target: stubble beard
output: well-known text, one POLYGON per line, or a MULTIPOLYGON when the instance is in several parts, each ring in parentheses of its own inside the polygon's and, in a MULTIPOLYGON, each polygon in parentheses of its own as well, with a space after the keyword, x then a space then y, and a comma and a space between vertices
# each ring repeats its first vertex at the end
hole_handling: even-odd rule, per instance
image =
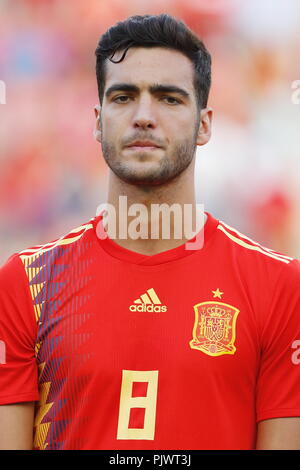
MULTIPOLYGON (((118 153, 114 144, 103 139, 102 142, 102 154, 107 164, 114 174, 126 183, 141 186, 153 186, 162 185, 170 182, 176 178, 189 167, 195 154, 197 144, 196 140, 199 127, 199 123, 197 121, 194 132, 193 139, 187 139, 176 144, 172 153, 172 158, 167 154, 160 160, 159 165, 154 165, 142 172, 135 169, 134 166, 126 164, 126 162, 119 158, 118 153)), ((143 152, 135 156, 141 161, 146 156, 143 152)))

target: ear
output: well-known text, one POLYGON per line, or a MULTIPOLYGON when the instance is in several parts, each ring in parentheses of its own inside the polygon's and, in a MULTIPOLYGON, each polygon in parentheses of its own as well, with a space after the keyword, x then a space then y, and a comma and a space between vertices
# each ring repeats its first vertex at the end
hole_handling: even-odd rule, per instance
POLYGON ((94 137, 97 141, 101 143, 102 139, 102 134, 100 122, 101 114, 101 106, 99 105, 95 105, 94 108, 95 115, 96 119, 95 126, 93 133, 94 137))
POLYGON ((211 128, 213 112, 212 108, 205 108, 201 110, 200 118, 200 122, 199 129, 197 137, 197 145, 202 146, 200 145, 204 145, 210 140, 211 134, 211 128))

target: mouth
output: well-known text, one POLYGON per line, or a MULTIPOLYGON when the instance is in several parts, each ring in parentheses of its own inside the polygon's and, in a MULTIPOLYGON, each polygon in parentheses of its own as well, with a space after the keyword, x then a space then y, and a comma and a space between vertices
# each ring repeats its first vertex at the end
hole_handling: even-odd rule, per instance
POLYGON ((135 151, 151 151, 156 150, 161 148, 162 147, 153 146, 137 145, 134 145, 126 147, 135 151))
POLYGON ((153 151, 157 149, 158 149, 162 148, 155 143, 151 141, 145 141, 147 140, 143 141, 136 141, 126 147, 135 151, 153 151))

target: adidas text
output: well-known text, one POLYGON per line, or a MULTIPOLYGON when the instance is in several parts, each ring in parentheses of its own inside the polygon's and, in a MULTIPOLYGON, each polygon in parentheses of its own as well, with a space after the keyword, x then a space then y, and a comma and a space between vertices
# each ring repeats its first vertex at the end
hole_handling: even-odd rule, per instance
POLYGON ((167 310, 167 306, 163 305, 163 306, 151 304, 141 304, 139 305, 132 305, 129 307, 130 311, 135 312, 135 311, 142 312, 166 312, 167 310))

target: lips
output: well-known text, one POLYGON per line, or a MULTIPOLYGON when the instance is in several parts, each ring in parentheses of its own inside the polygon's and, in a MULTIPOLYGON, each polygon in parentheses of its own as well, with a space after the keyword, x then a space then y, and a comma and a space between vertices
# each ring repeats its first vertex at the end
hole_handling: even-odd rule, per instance
POLYGON ((136 141, 134 142, 128 146, 126 147, 132 148, 130 147, 134 147, 141 148, 139 147, 156 148, 161 148, 157 144, 151 141, 136 141))

